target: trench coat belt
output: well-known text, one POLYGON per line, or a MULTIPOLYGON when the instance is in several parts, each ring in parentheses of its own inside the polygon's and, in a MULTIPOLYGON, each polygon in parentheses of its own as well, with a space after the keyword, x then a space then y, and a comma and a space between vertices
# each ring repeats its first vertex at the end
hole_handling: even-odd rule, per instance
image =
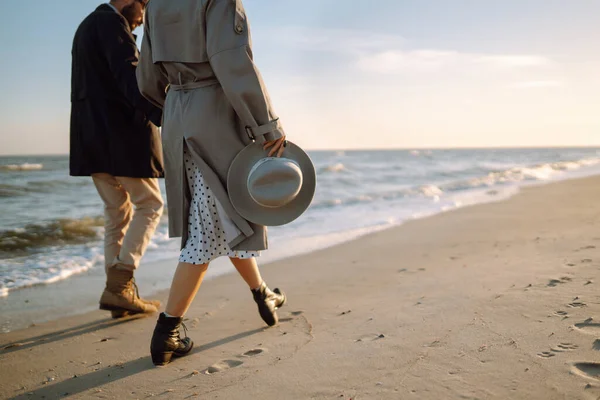
POLYGON ((210 79, 206 80, 189 82, 178 84, 171 83, 167 86, 166 91, 171 90, 179 91, 190 90, 201 88, 214 85, 220 82, 216 79, 210 79))

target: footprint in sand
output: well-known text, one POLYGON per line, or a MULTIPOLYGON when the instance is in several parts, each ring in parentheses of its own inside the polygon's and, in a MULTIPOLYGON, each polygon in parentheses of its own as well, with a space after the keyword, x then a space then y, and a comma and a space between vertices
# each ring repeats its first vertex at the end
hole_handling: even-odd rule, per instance
POLYGON ((589 334, 591 335, 600 336, 600 323, 594 322, 593 323, 591 319, 585 321, 581 323, 576 323, 574 326, 575 329, 583 333, 589 334))
POLYGON ((560 343, 549 351, 546 351, 538 353, 538 357, 545 358, 550 358, 556 356, 558 352, 559 353, 576 350, 578 347, 577 345, 570 343, 560 343))
POLYGON ((246 352, 241 355, 244 357, 250 357, 258 355, 263 353, 266 350, 259 348, 255 349, 253 349, 246 352))
POLYGON ((578 362, 572 364, 571 372, 577 375, 581 376, 585 378, 598 379, 600 378, 600 364, 593 362, 578 362))
POLYGON ((563 318, 561 319, 565 319, 569 318, 568 313, 568 312, 560 310, 558 310, 552 315, 559 317, 563 318))
MULTIPOLYGON (((222 360, 212 365, 202 372, 209 375, 223 371, 240 366, 245 362, 238 360, 222 360)), ((238 356, 240 358, 247 358, 256 356, 265 352, 267 349, 257 348, 256 349, 252 349, 238 356)))
POLYGON ((551 349, 552 352, 559 353, 563 352, 570 351, 577 349, 579 346, 576 345, 571 343, 561 343, 551 349))
POLYGON ((575 252, 583 251, 588 250, 595 249, 596 247, 592 245, 588 246, 586 246, 573 250, 575 252))
POLYGON ((233 368, 237 367, 243 364, 243 362, 238 360, 223 360, 219 362, 218 362, 207 368, 203 373, 208 375, 224 371, 233 368))
POLYGON ((550 280, 548 284, 545 286, 550 287, 555 287, 559 285, 560 284, 562 284, 573 281, 572 280, 572 278, 565 276, 558 279, 554 279, 550 280))
POLYGON ((550 358, 555 356, 556 354, 550 351, 547 351, 543 352, 537 353, 538 357, 545 358, 550 358))
POLYGON ((587 304, 582 302, 575 301, 570 303, 567 306, 571 308, 582 308, 587 306, 587 304))
POLYGON ((365 335, 355 340, 355 342, 359 342, 374 341, 384 339, 386 336, 384 334, 380 334, 378 335, 365 335))

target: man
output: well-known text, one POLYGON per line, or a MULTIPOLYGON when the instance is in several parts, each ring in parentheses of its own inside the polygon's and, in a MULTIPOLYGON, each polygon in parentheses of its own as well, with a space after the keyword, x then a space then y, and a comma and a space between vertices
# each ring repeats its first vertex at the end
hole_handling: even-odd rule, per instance
POLYGON ((136 70, 139 54, 132 31, 142 24, 146 0, 114 0, 100 6, 81 23, 75 34, 72 51, 72 75, 70 149, 70 176, 91 176, 105 207, 105 240, 106 286, 100 300, 100 309, 111 311, 114 319, 132 313, 156 313, 159 302, 139 299, 133 275, 163 212, 163 202, 157 178, 163 176, 162 151, 158 129, 163 113, 141 96, 136 79, 136 70))

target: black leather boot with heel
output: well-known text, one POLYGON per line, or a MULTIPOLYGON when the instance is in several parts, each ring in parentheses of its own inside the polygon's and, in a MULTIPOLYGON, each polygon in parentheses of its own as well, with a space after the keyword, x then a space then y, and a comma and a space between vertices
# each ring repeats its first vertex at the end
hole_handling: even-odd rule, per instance
POLYGON ((173 357, 181 357, 187 355, 193 347, 193 341, 187 335, 186 329, 182 322, 184 318, 178 317, 168 317, 163 313, 161 313, 155 327, 151 342, 151 355, 154 365, 161 366, 170 363, 173 357), (185 336, 181 339, 179 330, 180 326, 184 328, 185 336))
POLYGON ((253 289, 252 291, 255 302, 257 303, 260 316, 267 325, 272 326, 278 322, 278 318, 276 310, 285 304, 286 300, 286 295, 277 288, 270 290, 264 281, 258 289, 253 289))

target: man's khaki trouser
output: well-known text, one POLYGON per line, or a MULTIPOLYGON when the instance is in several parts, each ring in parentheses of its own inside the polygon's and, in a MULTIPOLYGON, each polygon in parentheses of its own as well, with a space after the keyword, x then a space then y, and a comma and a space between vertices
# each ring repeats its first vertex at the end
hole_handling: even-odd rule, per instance
POLYGON ((117 177, 104 173, 92 174, 93 180, 99 194, 105 205, 105 262, 107 268, 117 265, 121 268, 132 270, 136 269, 159 222, 163 209, 163 202, 157 178, 139 178, 117 177))

